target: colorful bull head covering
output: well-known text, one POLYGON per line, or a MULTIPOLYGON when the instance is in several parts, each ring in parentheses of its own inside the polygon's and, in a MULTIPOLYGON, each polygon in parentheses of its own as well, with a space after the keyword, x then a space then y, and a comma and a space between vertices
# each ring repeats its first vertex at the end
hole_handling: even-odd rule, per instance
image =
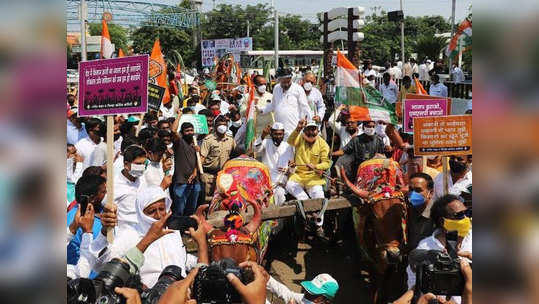
POLYGON ((267 166, 255 159, 244 155, 229 161, 224 165, 223 170, 219 172, 216 180, 217 188, 210 208, 210 212, 218 210, 231 210, 236 207, 240 210, 245 210, 248 200, 256 202, 262 207, 268 206, 272 196, 271 178, 267 166))
POLYGON ((385 198, 400 197, 403 195, 400 191, 396 191, 397 185, 402 186, 403 181, 402 176, 402 171, 401 171, 398 163, 394 160, 383 157, 375 157, 360 164, 357 173, 357 177, 356 186, 371 193, 370 198, 376 201, 376 200, 385 198))

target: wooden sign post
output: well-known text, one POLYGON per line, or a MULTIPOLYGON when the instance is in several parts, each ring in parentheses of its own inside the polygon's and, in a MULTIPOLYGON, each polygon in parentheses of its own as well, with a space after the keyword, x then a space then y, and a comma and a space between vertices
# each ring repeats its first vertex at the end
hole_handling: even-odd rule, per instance
MULTIPOLYGON (((79 117, 101 115, 106 117, 107 171, 106 187, 107 191, 107 207, 114 210, 114 189, 113 185, 114 179, 113 165, 114 161, 114 115, 124 114, 143 113, 147 112, 148 104, 148 71, 149 55, 127 57, 79 62, 79 117)), ((107 242, 112 243, 114 239, 114 230, 110 227, 107 231, 107 242)))

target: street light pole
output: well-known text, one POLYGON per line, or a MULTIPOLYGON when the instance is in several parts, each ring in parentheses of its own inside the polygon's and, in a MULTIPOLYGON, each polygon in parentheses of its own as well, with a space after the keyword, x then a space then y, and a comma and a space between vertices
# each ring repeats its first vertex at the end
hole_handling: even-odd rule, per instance
MULTIPOLYGON (((401 19, 400 25, 401 29, 401 53, 402 67, 404 67, 405 60, 404 57, 405 52, 404 49, 404 16, 402 21, 401 19)), ((400 0, 400 10, 403 11, 403 0, 400 0)))
POLYGON ((87 9, 86 2, 85 0, 81 0, 80 3, 80 22, 81 32, 80 36, 81 54, 81 61, 87 61, 86 42, 86 27, 87 9))
POLYGON ((249 37, 250 27, 250 23, 248 19, 247 21, 247 37, 249 37))
POLYGON ((276 72, 279 66, 279 57, 278 53, 279 49, 279 22, 278 15, 277 11, 275 7, 274 0, 272 0, 272 6, 274 13, 275 22, 274 27, 274 54, 275 66, 275 70, 276 72))
MULTIPOLYGON (((454 0, 452 0, 452 8, 451 31, 451 35, 450 39, 452 39, 454 35, 455 17, 455 11, 456 1, 454 0)), ((450 79, 451 79, 451 75, 452 61, 453 61, 451 56, 449 59, 448 66, 448 70, 450 79)))

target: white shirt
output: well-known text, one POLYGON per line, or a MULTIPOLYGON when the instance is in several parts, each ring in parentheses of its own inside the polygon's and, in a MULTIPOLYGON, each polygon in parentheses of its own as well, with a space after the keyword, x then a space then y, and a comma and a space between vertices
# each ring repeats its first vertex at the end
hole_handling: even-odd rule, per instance
POLYGON ((107 145, 105 142, 101 141, 95 148, 92 153, 90 157, 90 165, 93 166, 101 166, 105 164, 107 159, 107 145))
POLYGON ((312 115, 304 89, 296 83, 291 83, 290 87, 285 93, 278 83, 274 88, 272 102, 265 107, 261 112, 264 114, 274 111, 275 121, 283 124, 285 131, 285 140, 287 139, 289 134, 296 128, 300 119, 304 119, 306 115, 308 120, 312 119, 312 115))
POLYGON ((307 96, 307 99, 309 103, 309 106, 314 115, 312 116, 317 115, 320 117, 321 121, 324 117, 326 109, 326 106, 324 102, 323 97, 320 91, 315 87, 313 87, 310 92, 307 96))
POLYGON ((160 110, 164 119, 172 118, 170 117, 175 118, 176 116, 176 108, 173 103, 170 109, 169 109, 162 104, 161 103, 160 110))
POLYGON ((391 81, 390 81, 388 85, 387 86, 382 82, 379 87, 379 91, 380 91, 386 101, 392 104, 396 102, 397 100, 398 93, 398 89, 395 83, 391 81))
POLYGON ((114 152, 115 154, 121 151, 121 144, 123 140, 123 137, 121 136, 115 141, 114 142, 114 152))
POLYGON ((254 144, 256 153, 262 153, 262 162, 268 166, 270 172, 271 180, 273 184, 286 184, 287 177, 283 174, 279 172, 279 168, 288 168, 288 161, 294 160, 294 148, 287 143, 283 140, 277 148, 270 137, 263 140, 258 136, 254 144))
POLYGON ((121 172, 124 168, 124 158, 122 154, 119 154, 113 164, 113 171, 114 175, 121 174, 121 172))
POLYGON ((142 178, 142 183, 146 186, 152 185, 159 186, 165 176, 165 174, 163 170, 162 163, 161 161, 157 162, 150 162, 146 167, 146 169, 142 178))
POLYGON ((74 159, 72 158, 67 158, 67 182, 71 183, 76 184, 78 180, 82 175, 83 169, 83 163, 79 162, 74 163, 74 159))
MULTIPOLYGON (((91 157, 92 153, 97 146, 99 144, 95 144, 89 137, 87 137, 78 141, 75 145, 76 148, 79 155, 80 154, 83 158, 83 170, 90 166, 91 166, 91 157)), ((101 139, 101 143, 102 141, 104 139, 101 139)))
POLYGON ((424 62, 423 64, 419 65, 419 80, 427 80, 429 79, 429 75, 428 73, 429 71, 427 66, 424 62))
POLYGON ((430 86, 429 91, 429 95, 434 96, 443 97, 447 97, 448 95, 448 91, 446 86, 440 82, 436 84, 432 83, 430 86))
POLYGON ((114 201, 118 208, 118 227, 121 228, 126 225, 135 225, 137 222, 137 215, 135 205, 136 196, 141 184, 140 178, 137 178, 134 183, 129 180, 119 171, 114 177, 114 201))
POLYGON ((271 275, 270 278, 267 283, 266 288, 267 290, 271 292, 275 295, 284 300, 284 303, 288 303, 292 300, 299 304, 299 303, 303 303, 304 294, 298 293, 292 291, 283 284, 274 279, 271 275))
MULTIPOLYGON (((271 113, 264 114, 258 114, 256 117, 256 134, 261 134, 262 130, 268 125, 272 125, 274 121, 271 113)), ((261 109, 265 108, 269 104, 270 104, 273 97, 272 93, 266 92, 261 95, 255 90, 254 99, 258 108, 261 109)), ((248 104, 248 98, 244 98, 244 99, 240 105, 240 113, 242 117, 246 116, 245 112, 246 112, 248 104)))
POLYGON ((336 122, 334 117, 335 113, 334 113, 329 117, 328 121, 337 132, 339 135, 341 142, 340 147, 341 149, 348 144, 353 137, 361 135, 363 132, 361 128, 359 126, 354 134, 350 134, 346 129, 346 127, 341 125, 341 123, 337 121, 336 122), (335 125, 333 125, 334 120, 335 121, 335 125))
POLYGON ((400 79, 402 78, 402 74, 401 69, 395 66, 396 67, 391 67, 388 71, 388 72, 393 79, 400 79))
MULTIPOLYGON (((439 234, 441 230, 437 229, 431 236, 423 239, 419 243, 416 249, 433 250, 444 250, 445 248, 443 244, 434 236, 439 234)), ((468 252, 472 253, 472 230, 468 234, 463 240, 459 251, 468 252)), ((412 271, 410 266, 407 266, 408 282, 408 290, 415 286, 416 280, 416 273, 412 271)), ((455 296, 451 298, 455 303, 460 304, 461 302, 461 297, 455 297, 455 296)))
MULTIPOLYGON (((448 193, 452 192, 453 188, 461 188, 463 184, 464 185, 471 184, 472 182, 472 170, 470 169, 464 177, 460 179, 454 184, 453 183, 451 176, 452 175, 448 172, 447 176, 448 176, 447 180, 448 186, 448 193)), ((433 201, 434 201, 442 196, 443 196, 444 191, 443 190, 443 175, 445 174, 438 174, 434 180, 434 194, 433 201)))
POLYGON ((455 83, 459 83, 464 81, 465 79, 465 77, 463 71, 458 67, 454 67, 451 72, 453 75, 453 79, 455 83))

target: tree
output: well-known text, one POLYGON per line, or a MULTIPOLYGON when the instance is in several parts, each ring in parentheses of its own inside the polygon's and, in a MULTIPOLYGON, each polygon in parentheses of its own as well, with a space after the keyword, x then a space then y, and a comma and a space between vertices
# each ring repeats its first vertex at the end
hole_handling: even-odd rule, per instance
POLYGON ((436 37, 433 35, 423 35, 417 39, 415 45, 415 49, 418 55, 418 58, 423 58, 428 57, 432 59, 437 59, 440 53, 447 45, 446 38, 442 37, 436 37))
POLYGON ((132 33, 131 38, 133 41, 133 49, 135 53, 151 53, 152 48, 156 39, 159 38, 162 51, 166 59, 167 58, 172 58, 174 49, 179 52, 187 64, 197 60, 195 51, 192 47, 192 36, 184 30, 173 28, 165 27, 143 26, 132 33))
MULTIPOLYGON (((370 59, 375 64, 382 65, 387 61, 393 61, 396 53, 399 58, 401 54, 400 39, 400 24, 395 22, 389 22, 387 18, 387 13, 378 7, 370 9, 374 12, 365 18, 365 26, 361 29, 366 38, 361 42, 362 60, 370 59)), ((432 36, 436 33, 441 33, 450 31, 450 23, 441 16, 430 16, 414 17, 408 16, 404 19, 405 53, 406 59, 413 53, 419 52, 415 48, 418 38, 426 36, 432 36)))
MULTIPOLYGON (((128 37, 127 30, 123 27, 119 25, 109 23, 107 24, 109 31, 111 41, 115 46, 117 52, 121 47, 125 52, 127 49, 127 45, 128 37)), ((89 23, 89 29, 90 35, 95 36, 102 36, 102 23, 89 23)))

